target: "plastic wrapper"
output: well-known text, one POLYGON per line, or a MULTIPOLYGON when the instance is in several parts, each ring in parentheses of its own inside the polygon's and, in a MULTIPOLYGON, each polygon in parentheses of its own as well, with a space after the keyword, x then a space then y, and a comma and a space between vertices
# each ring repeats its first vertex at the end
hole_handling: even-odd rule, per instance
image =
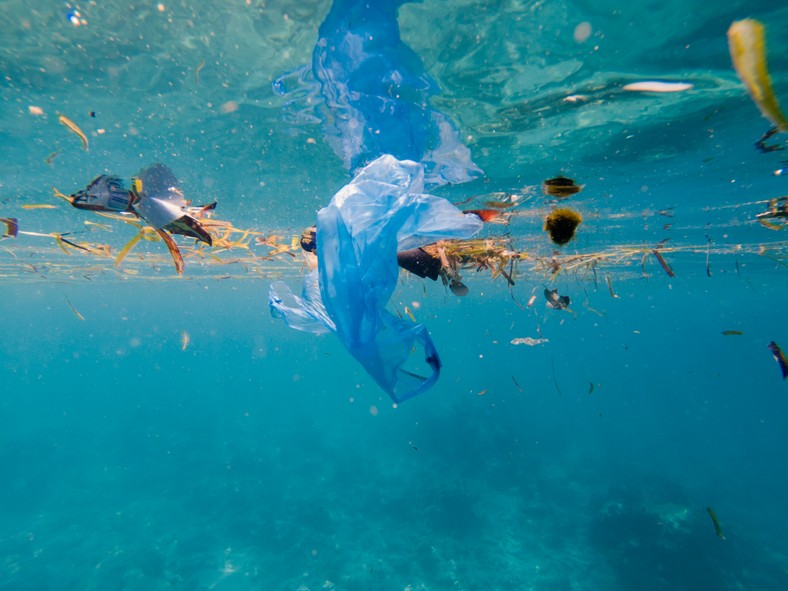
POLYGON ((174 173, 167 166, 160 164, 155 164, 143 170, 135 177, 134 181, 140 183, 139 200, 134 206, 139 215, 156 229, 162 228, 184 216, 184 209, 187 204, 174 173))
POLYGON ((173 233, 193 237, 211 245, 212 237, 188 211, 198 210, 204 212, 213 209, 216 203, 198 208, 190 208, 189 203, 184 197, 177 179, 172 171, 164 164, 154 164, 139 172, 132 180, 133 186, 132 192, 125 188, 121 178, 106 175, 102 175, 93 180, 85 189, 71 195, 70 201, 74 207, 94 211, 131 213, 138 216, 157 230, 163 229, 173 233))
POLYGON ((444 199, 423 193, 425 168, 414 161, 400 161, 386 154, 368 165, 318 213, 316 241, 318 261, 318 270, 306 278, 302 295, 299 299, 281 282, 273 284, 268 298, 273 316, 284 318, 290 327, 315 333, 330 331, 336 333, 346 348, 395 402, 400 402, 427 390, 438 378, 441 364, 437 351, 425 326, 390 314, 385 308, 396 286, 398 277, 397 252, 417 247, 443 239, 462 239, 471 237, 481 229, 483 224, 477 216, 463 213, 444 199), (414 368, 409 364, 421 357, 424 363, 414 368))

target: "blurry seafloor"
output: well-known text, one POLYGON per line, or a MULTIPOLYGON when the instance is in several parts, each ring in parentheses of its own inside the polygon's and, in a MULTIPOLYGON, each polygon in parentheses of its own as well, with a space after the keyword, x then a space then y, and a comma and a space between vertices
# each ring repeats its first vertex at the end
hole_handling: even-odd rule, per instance
POLYGON ((724 34, 731 20, 753 15, 767 24, 770 64, 778 96, 788 97, 788 10, 774 2, 631 2, 425 2, 400 8, 402 34, 444 91, 432 102, 456 121, 486 178, 437 192, 455 201, 504 191, 525 196, 509 226, 492 228, 531 256, 518 264, 514 289, 485 272, 465 271, 470 296, 457 299, 440 285, 405 277, 393 303, 427 324, 445 364, 437 387, 395 409, 333 337, 314 338, 269 318, 265 298, 270 278, 284 277, 297 287, 301 262, 261 244, 218 253, 187 252, 185 275, 177 279, 161 243, 141 242, 117 268, 112 258, 59 247, 51 232, 118 251, 137 230, 72 209, 52 196, 51 186, 69 194, 102 172, 128 177, 153 161, 170 165, 195 203, 219 200, 217 217, 286 247, 348 177, 314 125, 297 123, 271 89, 271 80, 306 63, 329 3, 195 2, 85 3, 77 6, 88 24, 73 27, 64 3, 6 0, 0 6, 0 217, 18 219, 22 235, 0 241, 0 371, 0 589, 393 589, 684 590, 785 589, 787 584, 788 392, 766 345, 772 340, 788 345, 784 236, 754 221, 769 199, 785 194, 784 152, 759 154, 752 144, 767 127, 731 69, 724 34), (586 185, 568 204, 582 212, 586 222, 561 256, 606 252, 599 262, 550 276, 544 265, 554 253, 540 226, 551 205, 537 190, 541 181, 560 172, 586 185), (692 82, 693 90, 673 95, 626 95, 612 91, 625 82, 652 78, 692 82), (548 310, 542 298, 543 283, 573 297, 572 312, 548 310), (60 112, 87 131, 90 150, 56 121, 60 112), (649 251, 667 237, 665 256, 677 277, 668 277, 649 251), (512 338, 542 335, 549 343, 512 346, 512 338), (587 42, 572 40, 580 22, 593 25, 587 42), (599 98, 589 103, 565 103, 565 96, 586 93, 599 98), (713 507, 727 539, 717 537, 706 507, 713 507))

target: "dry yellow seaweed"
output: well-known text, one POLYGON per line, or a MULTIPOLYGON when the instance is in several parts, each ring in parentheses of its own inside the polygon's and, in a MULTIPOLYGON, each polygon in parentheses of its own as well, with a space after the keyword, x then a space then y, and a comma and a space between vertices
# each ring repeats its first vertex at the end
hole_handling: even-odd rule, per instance
POLYGON ((114 262, 115 267, 120 264, 120 263, 134 247, 143 237, 143 232, 139 232, 124 246, 118 254, 114 262))
POLYGON ((733 22, 727 33, 730 52, 734 67, 762 114, 774 124, 781 132, 788 132, 788 120, 782 112, 773 90, 767 65, 765 37, 763 24, 753 18, 733 22))
POLYGON ((169 234, 165 231, 161 229, 157 229, 156 231, 165 243, 169 250, 174 262, 177 274, 182 276, 185 264, 181 253, 177 245, 169 234))

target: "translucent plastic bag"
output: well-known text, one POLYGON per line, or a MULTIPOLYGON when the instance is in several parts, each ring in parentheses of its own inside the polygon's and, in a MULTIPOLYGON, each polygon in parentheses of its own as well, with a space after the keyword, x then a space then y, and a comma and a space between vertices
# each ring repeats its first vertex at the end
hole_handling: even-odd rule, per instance
POLYGON ((385 155, 369 164, 318 213, 317 238, 318 270, 306 278, 301 299, 294 296, 284 283, 273 283, 269 295, 269 305, 274 316, 284 318, 290 327, 315 333, 334 331, 347 349, 396 403, 426 391, 438 378, 441 365, 438 354, 425 326, 392 316, 385 308, 396 286, 398 277, 397 252, 443 239, 462 239, 471 237, 483 227, 477 215, 463 213, 444 199, 423 193, 424 169, 421 164, 385 155), (404 367, 415 347, 421 349, 427 371, 404 367))

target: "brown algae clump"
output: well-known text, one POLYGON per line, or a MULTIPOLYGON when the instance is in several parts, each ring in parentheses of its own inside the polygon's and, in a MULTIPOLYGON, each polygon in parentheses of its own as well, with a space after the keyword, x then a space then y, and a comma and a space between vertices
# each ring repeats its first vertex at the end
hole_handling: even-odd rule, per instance
POLYGON ((567 208, 560 208, 554 210, 544 218, 544 230, 548 232, 551 240, 556 244, 563 245, 567 243, 574 237, 576 229, 582 221, 582 215, 574 210, 567 208))

